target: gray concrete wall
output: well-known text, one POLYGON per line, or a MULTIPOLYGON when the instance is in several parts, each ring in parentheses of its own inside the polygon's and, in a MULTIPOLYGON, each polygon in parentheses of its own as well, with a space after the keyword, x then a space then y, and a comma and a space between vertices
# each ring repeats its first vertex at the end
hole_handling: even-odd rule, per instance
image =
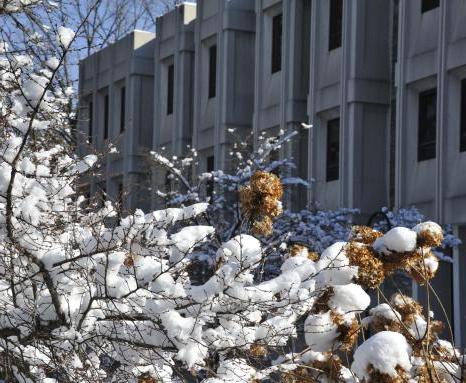
POLYGON ((466 5, 461 1, 440 1, 440 7, 424 13, 420 12, 420 0, 400 1, 399 56, 397 67, 398 76, 397 81, 398 115, 397 134, 397 196, 396 201, 398 206, 415 205, 421 208, 425 214, 440 222, 451 223, 461 223, 466 221, 466 152, 459 152, 460 106, 460 83, 466 76, 466 26, 464 22, 466 14, 466 5), (424 161, 417 161, 418 93, 431 88, 437 88, 437 117, 436 158, 424 161))
MULTIPOLYGON (((123 84, 127 88, 126 132, 119 135, 119 113, 110 113, 110 140, 117 143, 121 154, 109 156, 104 165, 102 179, 86 181, 94 193, 103 178, 109 193, 114 195, 120 184, 148 186, 148 178, 143 153, 149 148, 165 151, 168 155, 182 155, 187 145, 193 145, 199 152, 199 172, 207 170, 207 157, 214 155, 216 168, 229 169, 228 149, 233 139, 227 130, 236 129, 235 136, 246 136, 252 129, 256 137, 263 132, 277 133, 279 129, 295 129, 299 131, 298 139, 281 150, 280 157, 293 156, 298 166, 292 174, 315 180, 308 195, 301 191, 286 196, 287 207, 301 208, 306 202, 317 203, 323 208, 354 207, 362 210, 361 221, 393 200, 396 207, 416 206, 430 219, 453 224, 458 236, 466 242, 466 152, 459 152, 460 106, 460 85, 466 74, 466 3, 462 0, 441 0, 438 8, 421 13, 421 0, 343 0, 342 46, 329 51, 329 1, 312 0, 199 0, 196 5, 183 5, 157 19, 157 36, 137 31, 80 63, 80 154, 90 149, 83 143, 87 134, 89 114, 86 107, 91 99, 94 104, 94 146, 97 151, 103 149, 103 102, 105 94, 109 94, 111 110, 119 105, 119 90, 123 84), (420 91, 437 88, 437 135, 436 158, 419 162, 417 158, 418 132, 418 99, 420 91), (340 118, 339 178, 333 181, 326 181, 327 122, 336 118, 340 118), (271 73, 272 16, 283 14, 281 71, 271 73), (209 49, 214 43, 217 47, 216 96, 209 99, 209 49), (174 108, 172 114, 167 114, 167 69, 174 64, 174 108), (301 121, 314 124, 310 131, 301 129, 301 121)), ((456 335, 465 345, 464 311, 462 307, 466 292, 461 272, 465 268, 464 247, 453 251, 453 267, 443 265, 440 282, 447 297, 456 335)), ((150 199, 140 186, 140 192, 127 199, 127 207, 146 206, 150 199)), ((165 172, 152 173, 152 180, 158 187, 165 183, 165 172)))
POLYGON ((206 156, 214 154, 216 168, 228 168, 227 158, 228 134, 228 129, 236 129, 241 136, 241 131, 249 131, 252 127, 253 97, 254 91, 254 33, 255 27, 254 4, 250 1, 233 1, 229 2, 206 0, 197 1, 197 14, 194 37, 195 53, 194 116, 193 135, 193 146, 197 148, 201 156, 200 163, 204 163, 206 156), (213 45, 217 45, 217 51, 216 95, 212 98, 208 98, 209 78, 209 48, 213 45))
POLYGON ((126 208, 148 207, 148 203, 135 195, 134 186, 144 183, 145 154, 151 147, 153 128, 153 57, 154 33, 135 31, 124 38, 80 62, 80 80, 79 84, 80 104, 80 116, 78 128, 78 149, 80 153, 105 151, 110 143, 116 146, 120 153, 107 155, 102 166, 101 176, 83 181, 93 195, 100 187, 104 185, 109 197, 116 200, 119 183, 123 182, 124 189, 127 194, 126 208), (120 92, 123 85, 126 89, 125 128, 124 132, 120 132, 120 92), (108 138, 104 139, 104 96, 109 95, 109 125, 108 138), (93 138, 91 145, 86 144, 89 131, 89 120, 92 116, 93 138), (93 101, 93 116, 89 115, 89 101, 93 101))
POLYGON ((329 2, 312 1, 311 20, 311 43, 310 88, 308 103, 308 115, 312 124, 309 165, 309 175, 316 180, 311 191, 311 201, 320 202, 325 208, 333 208, 341 206, 360 208, 364 215, 370 214, 388 203, 387 174, 388 174, 387 155, 390 79, 390 52, 389 47, 390 3, 382 0, 343 1, 343 30, 341 47, 329 51, 328 43, 329 35, 329 2), (340 118, 340 171, 339 180, 326 182, 326 158, 327 122, 335 118, 340 118), (367 33, 375 29, 378 33, 367 33))

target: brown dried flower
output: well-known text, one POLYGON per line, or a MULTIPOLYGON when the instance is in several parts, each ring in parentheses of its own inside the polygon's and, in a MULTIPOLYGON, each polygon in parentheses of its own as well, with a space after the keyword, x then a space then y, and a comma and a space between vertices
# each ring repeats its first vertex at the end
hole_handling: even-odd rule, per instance
POLYGON ((432 247, 436 247, 440 246, 443 240, 443 232, 441 227, 437 224, 433 222, 424 222, 419 224, 413 228, 417 233, 417 240, 418 246, 432 247))
POLYGON ((273 228, 272 219, 282 214, 281 199, 283 195, 283 188, 280 180, 275 174, 262 171, 257 171, 251 177, 249 185, 240 189, 240 201, 244 215, 251 221, 253 234, 258 235, 267 235, 271 234, 273 228))
POLYGON ((280 377, 280 382, 287 383, 317 383, 317 381, 312 374, 312 370, 305 367, 298 367, 296 369, 282 373, 280 377))
POLYGON ((255 235, 262 235, 266 236, 271 234, 273 229, 273 223, 271 218, 267 216, 263 216, 260 220, 255 220, 252 225, 251 232, 255 235))
POLYGON ((134 266, 134 262, 135 260, 133 255, 131 254, 129 254, 124 260, 123 262, 124 266, 128 267, 132 267, 134 266))
POLYGON ((341 315, 332 311, 330 315, 331 315, 332 320, 337 326, 339 334, 337 340, 340 344, 339 349, 343 351, 351 351, 355 344, 359 336, 360 326, 355 318, 354 318, 349 322, 341 315))
POLYGON ((409 376, 407 372, 400 366, 396 366, 395 369, 398 375, 394 377, 386 373, 382 373, 373 367, 371 364, 368 368, 369 375, 370 377, 368 381, 364 380, 364 383, 405 383, 409 381, 409 376))
POLYGON ((384 235, 381 232, 371 228, 371 227, 359 225, 356 225, 352 227, 351 231, 352 236, 352 240, 366 244, 372 244, 375 240, 384 235))
POLYGON ((294 244, 290 247, 289 251, 289 255, 290 257, 294 257, 300 255, 304 255, 309 259, 313 261, 318 261, 319 257, 318 253, 309 250, 307 246, 300 244, 294 244))
POLYGON ((253 190, 257 193, 262 193, 263 195, 267 195, 275 197, 277 199, 281 199, 283 194, 283 188, 280 180, 278 176, 272 173, 263 171, 256 171, 252 176, 250 181, 250 185, 253 190))
POLYGON ((264 345, 260 343, 254 342, 250 347, 249 352, 253 357, 260 358, 266 356, 268 353, 267 347, 264 345))
POLYGON ((345 249, 346 253, 351 265, 358 266, 358 275, 356 279, 356 282, 367 288, 376 288, 385 280, 385 272, 383 263, 377 257, 377 255, 373 249, 368 244, 356 242, 349 242, 345 249))
POLYGON ((150 375, 151 374, 146 373, 144 374, 142 374, 138 379, 138 383, 158 383, 158 380, 157 380, 150 375))

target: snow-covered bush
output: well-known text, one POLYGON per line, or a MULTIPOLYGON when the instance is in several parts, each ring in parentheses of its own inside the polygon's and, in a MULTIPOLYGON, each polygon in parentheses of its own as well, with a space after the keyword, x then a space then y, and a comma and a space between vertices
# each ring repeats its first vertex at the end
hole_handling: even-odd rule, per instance
MULTIPOLYGON (((55 75, 73 42, 74 32, 57 27, 61 51, 56 60, 44 62, 1 44, 0 70, 0 378, 8 382, 136 382, 140 383, 198 381, 213 383, 277 381, 286 382, 390 382, 414 381, 453 382, 461 379, 464 356, 450 342, 438 339, 441 324, 411 298, 399 294, 372 308, 368 289, 377 291, 385 278, 402 269, 427 288, 436 271, 436 256, 430 251, 443 240, 442 229, 431 221, 408 228, 395 228, 385 234, 367 227, 354 227, 345 240, 333 243, 320 254, 305 246, 289 243, 289 234, 279 235, 277 244, 285 256, 276 273, 264 279, 261 270, 275 243, 249 235, 252 230, 266 235, 280 212, 281 182, 265 169, 251 169, 242 184, 243 205, 236 208, 249 219, 224 239, 212 224, 201 224, 208 216, 209 205, 202 201, 147 213, 138 210, 122 218, 110 201, 97 209, 83 207, 83 197, 76 192, 79 178, 98 164, 99 158, 94 153, 79 159, 61 137, 60 131, 69 129, 64 93, 56 91, 55 75), (213 269, 203 282, 198 280, 192 267, 194 251, 208 255, 214 248, 213 269), (271 179, 271 188, 261 193, 257 185, 271 179), (354 351, 354 363, 341 356, 354 351), (271 221, 261 226, 267 216, 271 221), (369 316, 361 319, 369 308, 369 316)), ((235 220, 225 213, 224 221, 235 220)), ((13 2, 18 10, 23 2, 13 2)))

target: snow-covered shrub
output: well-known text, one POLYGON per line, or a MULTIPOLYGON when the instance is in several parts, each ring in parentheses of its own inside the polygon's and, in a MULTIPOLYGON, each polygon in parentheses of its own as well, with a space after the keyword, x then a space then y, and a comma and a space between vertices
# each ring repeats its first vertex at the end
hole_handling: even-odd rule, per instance
MULTIPOLYGON (((245 382, 385 382, 418 381, 453 382, 461 379, 464 356, 451 343, 437 338, 442 324, 431 319, 429 306, 424 310, 415 300, 399 294, 372 308, 368 289, 377 291, 384 278, 401 269, 428 287, 437 270, 431 248, 439 245, 443 235, 437 224, 429 222, 406 228, 394 228, 386 234, 366 227, 355 227, 340 241, 329 240, 322 250, 290 242, 290 234, 282 231, 275 241, 249 235, 252 228, 267 215, 280 231, 278 216, 282 184, 265 169, 255 178, 257 167, 243 173, 241 186, 273 179, 273 187, 264 194, 249 185, 255 205, 246 198, 242 207, 252 221, 225 234, 209 223, 208 204, 202 201, 147 213, 138 210, 122 218, 110 201, 95 209, 82 206, 83 197, 76 192, 79 178, 99 164, 98 156, 91 154, 79 159, 58 133, 69 128, 63 93, 55 92, 55 74, 73 41, 73 31, 57 29, 61 52, 57 60, 41 62, 1 43, 0 64, 0 318, 0 379, 10 382, 136 382, 140 383, 198 381, 214 383, 245 382), (192 268, 193 252, 211 257, 212 273, 199 282, 192 268), (284 256, 275 273, 263 278, 263 266, 277 246, 284 256), (354 363, 341 356, 354 351, 354 363)), ((229 219, 237 225, 229 210, 222 220, 226 228, 229 219)), ((315 233, 326 233, 324 224, 315 233)), ((20 8, 21 2, 10 3, 20 8)))

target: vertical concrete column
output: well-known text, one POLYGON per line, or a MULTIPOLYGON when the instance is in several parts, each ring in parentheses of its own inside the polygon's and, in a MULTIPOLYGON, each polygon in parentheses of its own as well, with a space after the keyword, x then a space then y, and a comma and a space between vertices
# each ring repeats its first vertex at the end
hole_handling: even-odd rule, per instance
POLYGON ((234 32, 230 30, 223 30, 223 21, 225 17, 225 2, 220 0, 217 19, 217 28, 216 43, 217 47, 216 68, 216 90, 215 105, 216 103, 214 122, 215 120, 214 133, 214 169, 225 169, 225 155, 226 155, 224 138, 226 126, 226 118, 225 114, 227 109, 226 103, 230 101, 227 95, 228 90, 226 86, 228 83, 228 78, 232 69, 232 65, 225 59, 229 56, 230 43, 229 45, 230 35, 234 36, 234 32))
POLYGON ((349 69, 351 62, 351 42, 352 38, 351 33, 351 12, 353 5, 353 0, 343 0, 342 31, 342 47, 340 79, 340 152, 339 165, 340 169, 339 194, 339 206, 350 207, 349 191, 352 174, 352 152, 354 135, 352 131, 353 127, 350 123, 347 88, 349 73, 349 69))
POLYGON ((446 139, 446 116, 445 97, 448 93, 446 75, 446 33, 447 5, 448 1, 442 0, 440 2, 438 31, 437 78, 437 108, 436 131, 436 173, 435 196, 435 218, 437 222, 444 223, 444 201, 443 174, 446 169, 444 169, 444 151, 449 150, 445 147, 446 139))
MULTIPOLYGON (((317 63, 317 53, 319 49, 320 40, 317 19, 322 2, 316 1, 312 1, 311 8, 311 26, 310 49, 309 84, 308 107, 307 105, 309 122, 313 126, 309 130, 309 143, 308 166, 308 179, 312 181, 315 177, 316 149, 316 143, 315 141, 316 131, 322 129, 320 120, 316 115, 317 63)), ((315 188, 311 185, 309 191, 308 202, 316 203, 315 188)))
POLYGON ((405 175, 405 148, 404 150, 405 141, 404 137, 405 133, 405 118, 407 91, 405 82, 406 74, 406 44, 407 0, 400 0, 399 7, 398 47, 398 60, 395 75, 395 81, 397 88, 396 121, 395 170, 395 207, 399 208, 405 205, 404 181, 405 175))
MULTIPOLYGON (((194 97, 193 104, 194 108, 193 113, 193 147, 198 148, 201 114, 201 99, 200 95, 201 87, 201 52, 202 48, 201 37, 201 27, 204 3, 203 1, 198 1, 196 9, 196 18, 197 20, 195 24, 194 35, 194 49, 195 53, 194 68, 194 97)), ((196 170, 193 166, 193 176, 196 176, 196 170)))
POLYGON ((260 113, 262 101, 261 82, 262 77, 261 73, 263 66, 263 61, 264 59, 261 53, 262 49, 262 38, 264 26, 262 14, 262 4, 263 0, 255 0, 256 24, 256 30, 255 53, 255 59, 254 102, 253 122, 254 142, 254 148, 257 148, 260 122, 260 113))

